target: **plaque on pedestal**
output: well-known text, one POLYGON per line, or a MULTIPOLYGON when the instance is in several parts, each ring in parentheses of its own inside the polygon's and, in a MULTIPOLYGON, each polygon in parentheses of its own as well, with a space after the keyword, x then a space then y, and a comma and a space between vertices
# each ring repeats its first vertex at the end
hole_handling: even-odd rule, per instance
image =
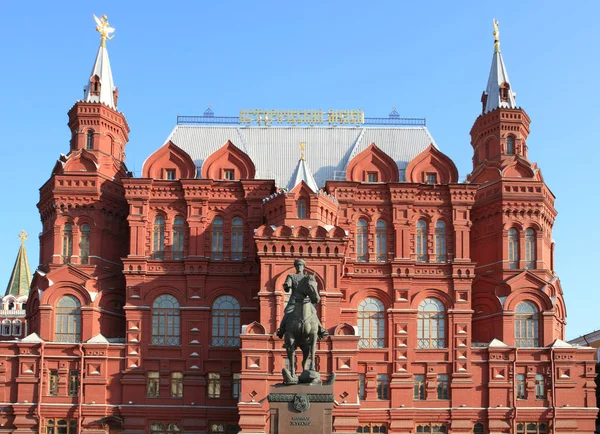
POLYGON ((333 385, 321 385, 297 384, 295 385, 279 385, 271 386, 268 398, 270 409, 270 434, 332 434, 332 412, 334 400, 333 391, 333 385))

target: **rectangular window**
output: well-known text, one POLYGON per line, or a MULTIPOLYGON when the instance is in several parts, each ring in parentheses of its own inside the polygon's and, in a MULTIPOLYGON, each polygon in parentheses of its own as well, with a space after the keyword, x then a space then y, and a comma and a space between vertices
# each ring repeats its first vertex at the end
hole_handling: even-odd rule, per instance
POLYGON ((178 398, 183 397, 183 372, 171 372, 171 397, 178 398))
POLYGON ((41 432, 45 432, 48 434, 77 434, 77 419, 53 418, 55 419, 46 419, 46 430, 41 432))
POLYGON ((228 180, 234 180, 234 169, 224 169, 223 172, 223 179, 228 180))
POLYGON ((368 172, 367 175, 367 182, 371 183, 375 183, 378 182, 378 173, 376 172, 368 172))
POLYGON ((448 376, 449 375, 438 375, 437 378, 437 399, 441 400, 445 400, 449 399, 448 376))
POLYGON ((517 434, 547 434, 546 424, 542 423, 530 422, 518 422, 517 425, 517 431, 516 429, 517 434))
POLYGON ((437 183, 437 174, 435 173, 427 173, 426 176, 426 184, 430 184, 433 185, 437 183))
POLYGON ((429 423, 419 423, 416 428, 416 434, 427 434, 431 433, 436 434, 443 434, 447 433, 447 428, 445 424, 429 423))
POLYGON ((523 374, 517 374, 516 379, 516 395, 517 399, 525 399, 525 375, 523 374))
POLYGON ((147 397, 154 398, 159 398, 159 389, 160 377, 158 371, 147 371, 147 397))
POLYGON ((159 423, 155 422, 150 424, 150 434, 173 434, 181 432, 181 428, 179 423, 171 422, 161 422, 159 423))
POLYGON ((48 389, 48 394, 52 396, 57 396, 58 394, 58 371, 56 370, 50 370, 49 372, 48 389))
POLYGON ((174 169, 165 169, 165 179, 168 180, 175 180, 176 178, 176 170, 174 169))
POLYGON ((358 387, 359 399, 365 400, 365 374, 359 374, 359 389, 358 387))
POLYGON ((545 399, 544 378, 543 374, 536 374, 535 380, 536 392, 536 399, 541 400, 545 399))
POLYGON ((240 395, 240 373, 235 373, 233 374, 232 383, 232 397, 236 399, 239 399, 240 395))
POLYGON ((416 400, 424 400, 425 398, 425 376, 423 375, 415 375, 414 378, 414 382, 413 399, 416 400))
POLYGON ((220 374, 218 373, 208 373, 208 398, 220 398, 220 374))
POLYGON ((377 377, 377 399, 384 400, 390 399, 389 398, 389 384, 388 375, 386 374, 378 374, 377 377))
POLYGON ((68 392, 69 396, 74 397, 78 396, 79 394, 80 380, 80 374, 79 370, 70 370, 69 373, 69 383, 68 392))

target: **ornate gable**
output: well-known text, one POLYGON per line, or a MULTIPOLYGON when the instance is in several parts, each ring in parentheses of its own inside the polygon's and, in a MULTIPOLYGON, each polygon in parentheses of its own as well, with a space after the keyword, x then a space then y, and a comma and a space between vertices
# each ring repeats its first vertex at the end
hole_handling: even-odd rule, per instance
POLYGON ((201 177, 209 179, 229 179, 233 180, 248 179, 253 179, 255 175, 255 168, 254 164, 248 155, 234 145, 231 141, 227 141, 223 146, 208 157, 203 163, 201 177))
POLYGON ((373 143, 367 147, 367 148, 353 158, 349 163, 346 170, 346 179, 350 181, 359 182, 399 182, 399 173, 397 165, 395 161, 373 143))
POLYGON ((445 184, 458 182, 458 171, 452 160, 431 144, 428 148, 415 157, 408 165, 406 169, 406 178, 407 182, 424 183, 428 180, 428 175, 435 175, 435 183, 441 184, 445 184))
POLYGON ((164 179, 178 179, 195 178, 196 172, 196 168, 194 163, 190 156, 184 151, 170 141, 153 153, 144 163, 142 171, 143 178, 164 179), (172 175, 168 171, 175 171, 172 175))

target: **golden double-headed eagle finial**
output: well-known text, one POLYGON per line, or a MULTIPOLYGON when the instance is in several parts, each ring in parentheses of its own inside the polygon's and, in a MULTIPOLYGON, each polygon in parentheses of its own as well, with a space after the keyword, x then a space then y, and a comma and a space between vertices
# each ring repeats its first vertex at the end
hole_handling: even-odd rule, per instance
POLYGON ((498 27, 499 23, 497 20, 493 19, 494 30, 493 34, 494 38, 494 44, 495 52, 498 53, 500 52, 500 42, 499 40, 500 36, 500 32, 498 27))
POLYGON ((18 235, 23 245, 28 237, 28 235, 25 230, 22 230, 21 233, 18 234, 18 235))
POLYGON ((299 146, 301 153, 301 160, 305 160, 305 152, 306 144, 305 142, 301 142, 299 146))
POLYGON ((99 18, 93 14, 93 16, 96 23, 96 31, 100 32, 101 38, 101 46, 104 47, 106 46, 106 39, 111 40, 114 36, 109 35, 115 31, 115 28, 110 27, 107 16, 106 14, 99 18))

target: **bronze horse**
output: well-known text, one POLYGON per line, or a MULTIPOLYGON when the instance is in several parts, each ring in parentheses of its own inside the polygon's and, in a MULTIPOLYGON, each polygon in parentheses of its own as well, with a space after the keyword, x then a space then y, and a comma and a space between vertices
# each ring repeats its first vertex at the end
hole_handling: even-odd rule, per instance
POLYGON ((289 362, 289 369, 283 369, 283 376, 286 384, 308 383, 315 384, 322 384, 320 376, 315 367, 315 355, 318 338, 319 322, 315 306, 320 300, 315 275, 309 274, 300 283, 298 287, 299 293, 304 297, 298 297, 294 305, 294 309, 286 323, 284 338, 284 345, 286 349, 289 362), (302 364, 303 371, 299 378, 296 375, 295 352, 297 348, 301 349, 303 355, 302 364))

